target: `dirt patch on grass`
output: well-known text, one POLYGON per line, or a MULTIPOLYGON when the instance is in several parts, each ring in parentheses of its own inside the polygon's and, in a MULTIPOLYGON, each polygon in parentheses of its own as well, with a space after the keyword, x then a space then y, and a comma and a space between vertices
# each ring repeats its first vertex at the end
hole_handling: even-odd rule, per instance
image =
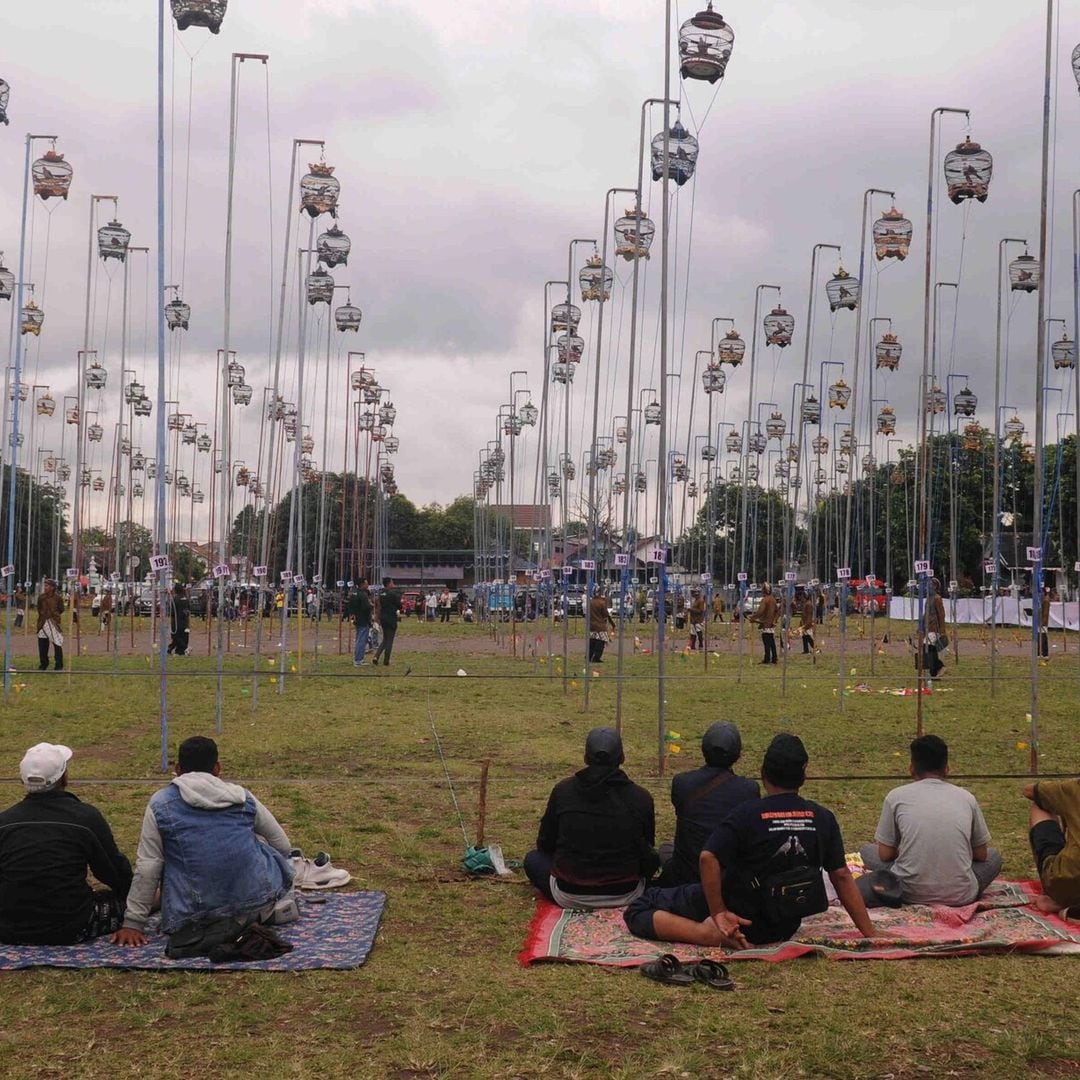
POLYGON ((1029 1072, 1039 1076, 1052 1077, 1075 1077, 1080 1076, 1080 1060, 1052 1058, 1038 1058, 1028 1061, 1029 1072))

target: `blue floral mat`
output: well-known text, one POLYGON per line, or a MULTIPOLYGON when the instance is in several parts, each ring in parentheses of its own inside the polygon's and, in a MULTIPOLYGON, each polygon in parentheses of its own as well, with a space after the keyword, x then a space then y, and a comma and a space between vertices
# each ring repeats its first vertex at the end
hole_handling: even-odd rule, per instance
POLYGON ((371 891, 320 894, 316 903, 304 895, 299 896, 301 917, 298 921, 276 929, 293 945, 293 950, 278 958, 261 962, 212 964, 206 957, 172 960, 165 956, 165 938, 156 930, 156 920, 152 920, 148 929, 149 943, 143 947, 122 947, 111 944, 107 937, 77 946, 22 946, 0 945, 0 971, 43 966, 58 968, 104 968, 138 970, 258 971, 345 970, 357 968, 364 964, 373 946, 386 902, 386 893, 371 891))

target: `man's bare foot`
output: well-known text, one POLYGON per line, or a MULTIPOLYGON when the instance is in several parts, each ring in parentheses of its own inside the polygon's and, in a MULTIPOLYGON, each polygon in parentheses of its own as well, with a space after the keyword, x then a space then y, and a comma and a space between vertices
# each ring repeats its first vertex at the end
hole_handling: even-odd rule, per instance
POLYGON ((1058 904, 1049 896, 1042 894, 1035 898, 1034 905, 1042 913, 1055 914, 1062 910, 1062 905, 1058 904))

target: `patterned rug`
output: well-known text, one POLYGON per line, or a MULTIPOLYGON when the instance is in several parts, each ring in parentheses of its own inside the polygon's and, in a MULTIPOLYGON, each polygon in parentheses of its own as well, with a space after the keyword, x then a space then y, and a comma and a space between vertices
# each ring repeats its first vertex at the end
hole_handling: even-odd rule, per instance
POLYGON ((912 905, 897 909, 875 909, 870 913, 874 923, 897 938, 887 944, 863 939, 840 906, 804 920, 797 935, 791 941, 735 952, 644 940, 631 935, 624 925, 621 910, 575 912, 563 910, 545 900, 539 902, 519 961, 524 967, 539 961, 579 962, 633 968, 670 951, 684 961, 706 956, 714 959, 782 961, 813 954, 839 960, 899 959, 1018 952, 1043 955, 1080 954, 1080 924, 1040 913, 1030 903, 1040 890, 1037 882, 997 882, 993 884, 981 900, 962 909, 937 905, 912 905))
POLYGON ((165 939, 156 929, 155 919, 148 928, 149 944, 141 948, 113 946, 106 937, 79 946, 13 946, 0 944, 0 971, 42 966, 61 968, 111 968, 144 970, 255 971, 275 972, 326 969, 344 970, 358 968, 364 963, 373 945, 386 902, 386 894, 381 892, 355 891, 323 894, 314 902, 308 897, 300 897, 300 920, 279 928, 280 935, 294 946, 292 951, 276 959, 261 962, 212 964, 207 958, 169 959, 164 955, 165 939))

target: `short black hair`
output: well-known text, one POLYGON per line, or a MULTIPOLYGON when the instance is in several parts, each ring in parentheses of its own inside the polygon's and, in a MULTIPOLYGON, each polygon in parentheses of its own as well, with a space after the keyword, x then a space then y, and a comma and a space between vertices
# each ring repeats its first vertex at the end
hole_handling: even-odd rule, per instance
POLYGON ((390 587, 393 583, 393 578, 387 576, 382 579, 382 584, 384 588, 390 587))
POLYGON ((798 737, 787 733, 781 733, 774 737, 765 754, 762 766, 762 778, 775 787, 784 790, 798 790, 805 783, 808 758, 804 745, 798 737))
POLYGON ((939 773, 943 773, 948 766, 948 746, 941 737, 931 734, 927 734, 914 739, 910 745, 911 762, 917 774, 921 775, 939 773))
POLYGON ((180 744, 178 752, 178 765, 181 772, 211 772, 219 760, 219 754, 216 742, 211 738, 200 736, 195 736, 187 739, 180 744))

